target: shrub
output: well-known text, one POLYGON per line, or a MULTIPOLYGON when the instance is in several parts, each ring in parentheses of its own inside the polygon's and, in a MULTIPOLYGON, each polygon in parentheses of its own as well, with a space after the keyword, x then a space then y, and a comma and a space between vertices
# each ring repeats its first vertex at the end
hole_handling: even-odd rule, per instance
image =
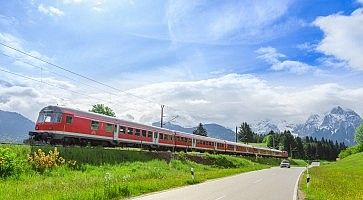
POLYGON ((5 178, 13 175, 18 176, 23 170, 23 161, 14 153, 9 150, 11 149, 5 148, 0 148, 0 178, 5 178))
POLYGON ((339 153, 339 158, 342 159, 348 156, 361 152, 363 152, 363 144, 358 145, 352 146, 344 150, 339 153))
POLYGON ((33 168, 34 169, 39 172, 43 173, 46 169, 51 169, 62 165, 65 163, 65 159, 59 156, 59 153, 56 147, 55 146, 54 151, 50 150, 47 156, 41 149, 39 149, 32 154, 34 155, 28 155, 28 161, 33 168))

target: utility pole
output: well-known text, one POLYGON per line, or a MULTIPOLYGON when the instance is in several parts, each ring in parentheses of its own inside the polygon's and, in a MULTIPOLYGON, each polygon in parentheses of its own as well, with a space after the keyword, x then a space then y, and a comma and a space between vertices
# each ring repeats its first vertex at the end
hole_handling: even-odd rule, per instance
POLYGON ((163 116, 164 118, 163 113, 165 105, 161 105, 161 117, 160 126, 162 129, 163 125, 163 116))
POLYGON ((272 134, 273 144, 273 149, 275 149, 275 141, 274 134, 272 134))
POLYGON ((236 125, 235 137, 235 141, 237 144, 238 140, 238 127, 236 125))

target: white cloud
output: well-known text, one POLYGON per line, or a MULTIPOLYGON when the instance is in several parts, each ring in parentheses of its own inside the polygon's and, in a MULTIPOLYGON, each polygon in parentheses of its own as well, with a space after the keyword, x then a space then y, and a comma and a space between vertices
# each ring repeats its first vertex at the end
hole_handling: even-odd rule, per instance
POLYGON ((273 1, 269 0, 265 1, 256 1, 252 0, 238 1, 218 1, 214 2, 197 0, 195 1, 169 1, 167 7, 166 11, 169 34, 172 40, 176 42, 216 43, 252 43, 259 42, 273 38, 298 26, 302 22, 294 19, 282 19, 288 11, 290 0, 273 1))
POLYGON ((58 8, 51 6, 46 6, 42 4, 41 3, 38 7, 38 11, 44 14, 52 16, 63 16, 64 14, 64 12, 58 8))
MULTIPOLYGON (((362 114, 363 106, 360 101, 363 97, 363 88, 346 88, 336 84, 321 84, 299 88, 275 86, 271 83, 252 75, 229 74, 224 76, 196 81, 174 82, 167 82, 147 85, 126 91, 167 105, 165 109, 166 121, 171 119, 175 116, 179 116, 175 121, 181 125, 193 126, 196 122, 209 123, 213 122, 232 127, 244 121, 250 122, 268 118, 278 120, 283 119, 294 122, 301 122, 313 113, 321 113, 329 110, 334 106, 339 105, 351 108, 362 114)), ((121 93, 116 96, 107 94, 105 91, 91 92, 86 93, 90 98, 46 85, 18 79, 9 81, 10 76, 5 78, 7 82, 2 81, 0 85, 0 109, 5 110, 18 111, 34 120, 42 106, 58 104, 80 109, 87 110, 95 103, 104 103, 114 109, 118 117, 148 124, 160 120, 160 105, 152 103, 121 93)), ((63 81, 55 80, 73 90, 84 93, 85 90, 63 81)))
POLYGON ((0 24, 4 25, 5 26, 13 26, 19 24, 18 20, 16 18, 3 15, 0 14, 0 24))
MULTIPOLYGON (((5 55, 11 58, 13 63, 13 64, 29 68, 40 67, 45 67, 45 63, 30 57, 14 50, 7 47, 1 45, 0 47, 0 51, 5 55)), ((21 39, 11 34, 7 33, 1 33, 0 31, 0 42, 7 45, 11 47, 27 53, 33 56, 40 58, 44 60, 51 61, 51 60, 48 56, 43 55, 37 51, 33 50, 28 50, 23 46, 25 46, 25 42, 21 39)))
POLYGON ((286 60, 272 65, 271 69, 278 71, 286 70, 290 72, 290 73, 299 74, 303 74, 313 70, 313 67, 310 65, 297 61, 286 60))
POLYGON ((363 58, 362 54, 363 50, 363 8, 359 8, 349 15, 336 14, 317 18, 313 23, 314 25, 319 27, 324 33, 324 37, 322 41, 318 44, 317 50, 327 55, 336 57, 337 59, 342 60, 347 62, 351 68, 359 70, 363 70, 363 58))
POLYGON ((275 48, 271 47, 262 47, 255 51, 255 52, 260 55, 256 57, 259 58, 265 61, 270 64, 271 64, 271 69, 275 71, 288 71, 288 72, 300 75, 309 72, 316 72, 316 68, 315 70, 313 66, 299 61, 287 60, 282 60, 282 59, 287 57, 285 55, 278 52, 275 48))
POLYGON ((301 50, 309 52, 314 52, 317 46, 317 44, 313 43, 306 42, 304 43, 298 44, 296 47, 301 50))
MULTIPOLYGON (((192 126, 197 120, 205 123, 212 122, 216 122, 230 127, 242 121, 250 121, 267 118, 278 119, 284 119, 301 122, 312 113, 319 113, 327 111, 336 105, 340 105, 353 108, 362 114, 363 108, 357 99, 363 98, 363 88, 353 89, 345 88, 335 84, 324 84, 312 86, 308 86, 304 88, 289 88, 278 86, 273 86, 269 83, 255 76, 247 75, 230 74, 222 77, 195 81, 158 83, 136 88, 128 91, 134 94, 153 99, 157 102, 161 102, 179 110, 176 110, 166 107, 165 112, 168 116, 180 116, 176 121, 182 124, 192 126)), ((148 103, 142 100, 126 96, 119 99, 125 99, 122 108, 117 108, 118 113, 124 113, 130 114, 135 117, 135 121, 139 121, 143 123, 150 123, 159 120, 160 107, 156 104, 148 103)))
MULTIPOLYGON (((3 82, 9 83, 0 85, 0 110, 14 111, 18 112, 26 116, 30 119, 34 121, 36 118, 37 114, 41 108, 47 105, 51 105, 62 104, 64 98, 71 99, 72 94, 70 94, 59 89, 48 85, 44 83, 36 82, 11 75, 8 75, 4 72, 0 72, 3 74, 0 78, 3 82)), ((32 78, 40 80, 44 82, 48 82, 52 84, 56 84, 60 87, 74 88, 74 86, 68 83, 59 80, 47 78, 43 79, 36 77, 32 77, 32 78)))
POLYGON ((285 55, 278 52, 277 51, 275 48, 271 47, 262 47, 255 51, 258 55, 259 54, 258 58, 262 59, 271 64, 274 64, 279 63, 281 58, 285 58, 286 57, 285 55))
POLYGON ((210 103, 210 102, 203 99, 186 99, 185 102, 192 105, 205 104, 210 103))

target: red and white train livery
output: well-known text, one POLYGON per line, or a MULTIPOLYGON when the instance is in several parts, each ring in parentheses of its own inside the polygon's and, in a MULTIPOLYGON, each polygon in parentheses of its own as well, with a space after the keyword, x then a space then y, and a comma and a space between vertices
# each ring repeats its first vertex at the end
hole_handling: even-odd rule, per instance
POLYGON ((34 130, 28 133, 35 141, 44 141, 53 144, 79 144, 77 145, 87 144, 109 146, 137 146, 160 149, 205 151, 236 154, 253 155, 278 157, 285 158, 288 156, 286 151, 281 151, 273 149, 261 148, 239 143, 232 142, 214 138, 185 133, 171 130, 137 123, 89 112, 86 112, 74 109, 56 106, 47 106, 41 110, 34 130))

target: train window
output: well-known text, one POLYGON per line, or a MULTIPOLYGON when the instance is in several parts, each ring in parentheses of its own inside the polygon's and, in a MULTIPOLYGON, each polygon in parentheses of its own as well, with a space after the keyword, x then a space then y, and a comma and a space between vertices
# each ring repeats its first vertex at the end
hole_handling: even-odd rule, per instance
POLYGON ((151 138, 152 136, 152 131, 148 131, 148 133, 147 137, 151 138))
POLYGON ((130 135, 133 135, 133 128, 128 127, 127 129, 127 133, 130 135))
POLYGON ((164 139, 163 134, 164 133, 159 133, 159 139, 164 139))
POLYGON ((158 132, 155 132, 154 134, 154 138, 158 138, 158 132))
POLYGON ((39 123, 46 122, 50 122, 57 123, 61 122, 62 113, 45 112, 41 112, 39 115, 37 122, 39 123))
POLYGON ((99 122, 97 121, 91 121, 91 129, 93 130, 97 130, 99 127, 99 122))
POLYGON ((106 123, 106 127, 105 128, 106 132, 112 132, 113 130, 113 124, 106 123))
POLYGON ((140 136, 140 129, 135 129, 135 134, 136 136, 140 136))
POLYGON ((126 128, 124 126, 120 126, 120 128, 119 132, 124 134, 126 132, 126 128))
POLYGON ((66 124, 72 124, 73 118, 72 116, 66 116, 66 124))
POLYGON ((145 137, 146 137, 146 130, 142 130, 142 136, 145 137))

